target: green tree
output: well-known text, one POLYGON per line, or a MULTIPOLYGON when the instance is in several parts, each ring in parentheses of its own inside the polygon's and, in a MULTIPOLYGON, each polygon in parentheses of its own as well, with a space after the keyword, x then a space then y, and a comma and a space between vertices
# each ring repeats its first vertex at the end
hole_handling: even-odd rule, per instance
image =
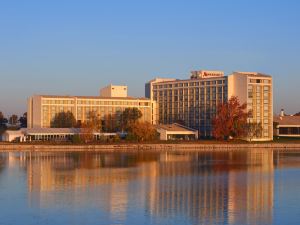
POLYGON ((0 127, 5 126, 5 122, 6 124, 8 121, 4 116, 4 115, 0 110, 0 127))
POLYGON ((123 130, 128 131, 130 128, 131 124, 132 124, 138 121, 142 116, 142 112, 137 108, 127 108, 121 113, 120 117, 120 121, 119 123, 122 131, 123 130))
POLYGON ((242 104, 241 104, 236 96, 233 96, 226 102, 219 104, 217 108, 217 113, 215 118, 213 118, 213 136, 217 139, 228 139, 229 137, 236 138, 240 138, 244 136, 246 131, 245 127, 246 127, 247 122, 248 114, 246 111, 246 107, 247 107, 246 103, 242 104))
POLYGON ((7 121, 8 122, 6 118, 5 118, 3 113, 0 111, 0 134, 1 136, 3 132, 4 133, 7 128, 6 125, 7 121))
POLYGON ((12 125, 16 125, 18 121, 18 116, 14 114, 9 118, 9 123, 12 125))
POLYGON ((69 112, 61 112, 57 113, 51 122, 51 127, 54 128, 71 128, 76 126, 76 120, 72 112, 68 111, 69 112))
POLYGON ((4 119, 4 115, 0 110, 0 123, 2 123, 4 119))
POLYGON ((19 121, 21 125, 21 127, 26 128, 27 126, 27 113, 26 111, 23 115, 23 117, 22 115, 19 119, 19 121))

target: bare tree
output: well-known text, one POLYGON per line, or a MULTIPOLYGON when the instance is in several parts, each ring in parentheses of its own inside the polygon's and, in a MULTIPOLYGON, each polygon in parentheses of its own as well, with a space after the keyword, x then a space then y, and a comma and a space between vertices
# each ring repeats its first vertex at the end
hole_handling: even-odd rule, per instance
POLYGON ((260 138, 262 135, 262 131, 263 129, 261 123, 252 123, 248 122, 246 125, 246 137, 250 142, 254 139, 256 138, 260 138))

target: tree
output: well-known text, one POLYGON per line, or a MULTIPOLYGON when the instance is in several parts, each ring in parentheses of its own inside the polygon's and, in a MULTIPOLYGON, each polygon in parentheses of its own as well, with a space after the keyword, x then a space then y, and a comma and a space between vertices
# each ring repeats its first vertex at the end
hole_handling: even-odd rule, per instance
POLYGON ((100 132, 102 127, 102 123, 99 117, 96 113, 97 112, 92 111, 91 110, 88 114, 86 121, 83 123, 88 127, 89 127, 94 131, 100 132))
POLYGON ((51 122, 51 127, 54 128, 71 128, 76 126, 76 120, 72 112, 68 111, 69 112, 61 112, 57 113, 51 122))
POLYGON ((18 121, 18 116, 14 114, 9 118, 9 123, 12 125, 16 125, 18 121))
POLYGON ((27 126, 27 113, 26 111, 23 115, 23 116, 20 117, 19 120, 20 123, 22 128, 26 128, 27 126))
POLYGON ((4 115, 0 110, 0 123, 3 123, 4 119, 4 115))
POLYGON ((121 130, 129 131, 128 130, 132 124, 138 121, 142 116, 142 112, 137 108, 126 108, 122 113, 120 116, 120 124, 121 130))
POLYGON ((148 122, 142 122, 136 121, 130 125, 130 128, 129 137, 135 137, 132 139, 136 139, 138 141, 151 141, 157 139, 158 135, 157 136, 157 132, 154 126, 148 122))
POLYGON ((0 110, 0 127, 5 127, 5 125, 8 121, 4 116, 4 115, 0 110))
POLYGON ((295 116, 300 116, 300 112, 299 112, 295 114, 293 115, 295 116))
POLYGON ((112 132, 116 131, 117 127, 116 115, 114 114, 108 114, 104 116, 103 123, 103 131, 108 132, 112 132))
POLYGON ((227 139, 230 137, 234 138, 238 138, 244 136, 245 132, 245 127, 247 123, 248 114, 246 111, 246 103, 245 103, 241 105, 237 97, 235 96, 234 96, 230 98, 228 102, 225 102, 218 105, 217 109, 217 113, 215 119, 214 117, 212 122, 213 126, 213 136, 217 139, 227 139))
POLYGON ((94 139, 94 132, 93 128, 86 123, 83 123, 80 130, 80 138, 84 143, 88 143, 93 141, 94 139))
POLYGON ((245 131, 246 136, 249 140, 251 143, 252 139, 261 137, 263 128, 262 127, 261 123, 252 123, 248 122, 246 125, 246 133, 245 131))
POLYGON ((80 136, 81 140, 85 142, 85 143, 92 142, 94 139, 94 132, 100 132, 102 127, 101 125, 101 121, 98 115, 93 111, 92 111, 88 113, 87 120, 83 123, 81 125, 81 131, 80 136))

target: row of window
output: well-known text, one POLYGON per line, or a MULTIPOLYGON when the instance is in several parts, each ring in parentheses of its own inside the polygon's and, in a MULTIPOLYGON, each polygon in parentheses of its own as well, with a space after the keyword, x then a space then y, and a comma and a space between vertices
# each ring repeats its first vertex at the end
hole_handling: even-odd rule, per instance
POLYGON ((153 88, 155 90, 157 89, 168 88, 187 87, 192 87, 213 85, 219 85, 226 84, 226 80, 222 79, 224 80, 205 81, 197 82, 189 82, 179 83, 165 84, 155 85, 154 83, 153 88))
POLYGON ((163 96, 174 95, 188 95, 188 94, 192 95, 196 94, 196 95, 200 94, 203 95, 206 93, 214 93, 218 92, 219 93, 223 92, 227 92, 227 86, 219 86, 215 87, 211 87, 203 88, 205 87, 197 88, 189 88, 170 90, 154 90, 153 92, 154 96, 155 94, 159 94, 160 96, 165 95, 163 96))
POLYGON ((271 82, 271 80, 267 79, 250 79, 249 82, 252 83, 261 83, 270 84, 271 82))
MULTIPOLYGON (((146 102, 130 101, 107 101, 89 100, 78 100, 77 103, 79 105, 112 105, 137 106, 150 106, 150 102, 146 102)), ((74 105, 75 100, 47 100, 45 99, 41 102, 45 105, 64 105, 62 104, 69 105, 74 105)))

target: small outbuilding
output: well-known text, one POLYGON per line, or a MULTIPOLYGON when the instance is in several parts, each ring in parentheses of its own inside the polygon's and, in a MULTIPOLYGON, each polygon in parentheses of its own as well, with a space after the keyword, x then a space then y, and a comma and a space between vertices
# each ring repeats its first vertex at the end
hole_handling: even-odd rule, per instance
POLYGON ((278 116, 274 116, 274 136, 283 137, 295 137, 300 138, 300 116, 282 115, 278 116))
MULTIPOLYGON (((34 142, 41 141, 52 141, 59 142, 70 141, 74 135, 79 135, 85 132, 85 131, 79 128, 27 128, 23 128, 19 130, 6 130, 2 135, 2 141, 11 142, 29 142, 36 141, 34 142)), ((93 135, 95 140, 100 140, 101 136, 108 137, 112 137, 118 135, 115 133, 107 133, 93 132, 93 135)))
POLYGON ((170 124, 162 125, 164 124, 156 125, 156 129, 157 131, 160 135, 160 140, 197 140, 198 138, 198 131, 194 129, 184 126, 180 124, 174 123, 175 124, 170 124))
POLYGON ((2 134, 1 141, 8 142, 12 142, 14 141, 19 142, 23 142, 25 139, 25 134, 24 129, 19 129, 21 130, 7 130, 2 134))

